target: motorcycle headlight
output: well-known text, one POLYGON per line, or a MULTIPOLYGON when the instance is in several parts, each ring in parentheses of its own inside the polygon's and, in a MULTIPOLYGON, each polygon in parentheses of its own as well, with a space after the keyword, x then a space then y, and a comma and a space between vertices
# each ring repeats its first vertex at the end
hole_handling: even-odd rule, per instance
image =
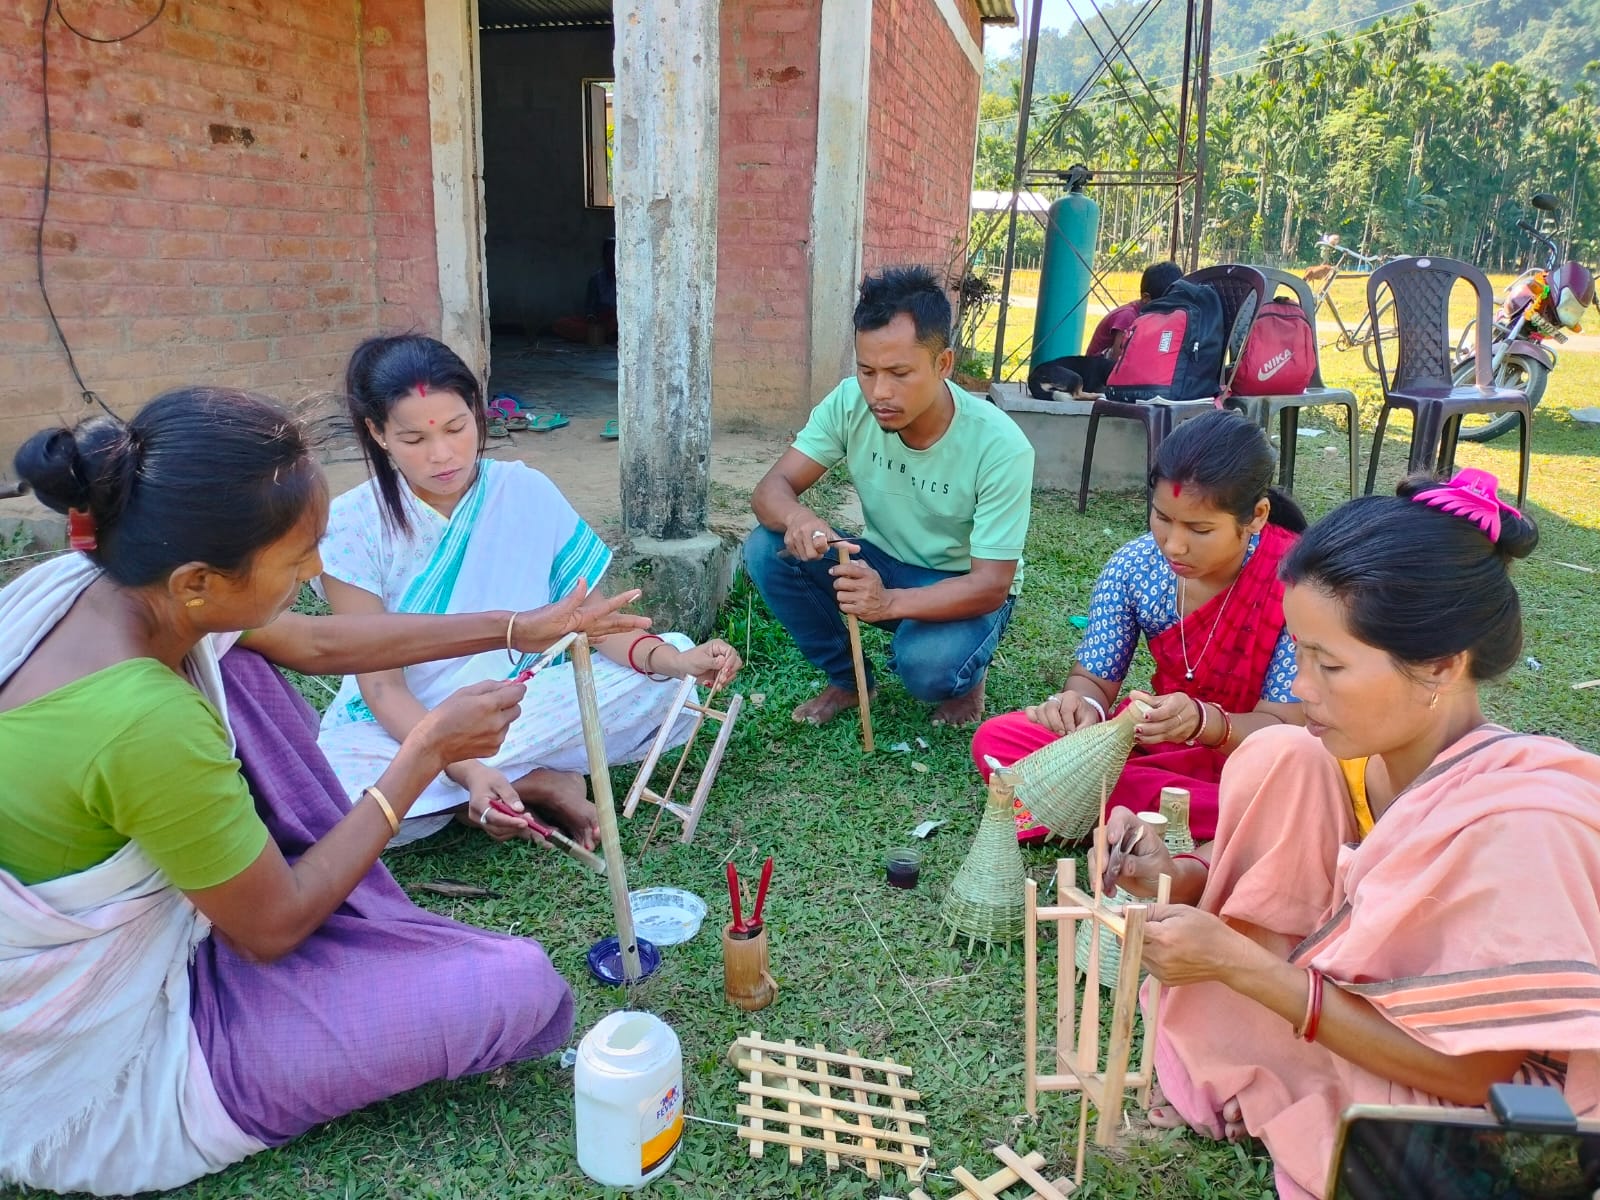
POLYGON ((1564 288, 1556 308, 1558 319, 1564 327, 1575 330, 1579 328, 1587 306, 1569 289, 1564 288))

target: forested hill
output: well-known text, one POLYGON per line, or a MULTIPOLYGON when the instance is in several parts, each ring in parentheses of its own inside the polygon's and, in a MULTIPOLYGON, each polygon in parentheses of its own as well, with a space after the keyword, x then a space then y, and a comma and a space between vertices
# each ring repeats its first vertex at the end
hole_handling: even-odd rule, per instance
MULTIPOLYGON (((1585 64, 1600 57, 1600 0, 1435 0, 1431 58, 1443 66, 1504 61, 1553 82, 1566 94, 1582 77, 1585 64)), ((1249 67, 1264 44, 1276 34, 1292 32, 1314 43, 1326 36, 1343 40, 1361 37, 1362 27, 1381 12, 1408 20, 1409 10, 1392 0, 1310 0, 1304 3, 1279 3, 1275 0, 1214 0, 1213 70, 1219 74, 1249 67)), ((1183 0, 1160 0, 1141 28, 1133 44, 1135 64, 1148 80, 1171 80, 1180 72, 1185 9, 1183 0)), ((1040 40, 1036 90, 1049 94, 1069 93, 1079 86, 1097 59, 1095 48, 1075 23, 1062 30, 1046 29, 1040 40)), ((985 91, 1009 96, 1021 73, 1021 46, 1007 58, 990 61, 985 91)), ((1100 7, 1111 27, 1121 33, 1144 6, 1144 0, 1115 0, 1100 7)), ((1091 17, 1090 28, 1103 47, 1109 44, 1104 26, 1091 17)), ((1089 0, 1073 0, 1077 12, 1092 13, 1089 0)))
MULTIPOLYGON (((1556 194, 1576 254, 1600 257, 1600 0, 1556 0, 1553 16, 1522 19, 1506 0, 1449 0, 1372 10, 1386 0, 1318 0, 1297 19, 1264 0, 1218 0, 1208 124, 1202 252, 1220 261, 1304 262, 1318 255, 1321 236, 1336 233, 1350 246, 1378 252, 1447 254, 1503 270, 1527 258, 1528 240, 1514 229, 1536 191, 1556 194), (1480 47, 1473 61, 1453 57, 1466 44, 1480 47)), ((1044 38, 1029 137, 1030 166, 1057 170, 1078 162, 1107 175, 1173 167, 1176 158, 1175 79, 1181 67, 1183 0, 1163 0, 1139 35, 1133 66, 1115 61, 1090 89, 1081 88, 1093 64, 1091 39, 1078 29, 1044 38)), ((1101 239, 1129 264, 1162 249, 1167 195, 1157 187, 1111 187, 1102 193, 1101 239)), ((977 188, 1008 189, 1014 165, 1018 100, 1004 79, 982 98, 975 180, 977 188)), ((1139 11, 1134 0, 1119 0, 1105 10, 1113 24, 1139 11)))

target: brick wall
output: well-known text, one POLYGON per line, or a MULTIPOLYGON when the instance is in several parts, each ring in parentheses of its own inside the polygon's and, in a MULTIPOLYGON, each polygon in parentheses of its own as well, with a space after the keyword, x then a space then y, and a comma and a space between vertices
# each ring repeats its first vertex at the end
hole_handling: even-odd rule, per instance
POLYGON ((758 414, 769 424, 780 424, 784 415, 803 415, 815 398, 809 397, 810 220, 817 137, 817 74, 821 0, 723 0, 721 22, 721 68, 719 242, 713 373, 716 415, 719 419, 758 414))
MULTIPOLYGON (((44 256, 51 297, 86 382, 118 410, 128 412, 162 388, 193 381, 251 386, 289 400, 332 384, 356 339, 380 327, 437 328, 439 317, 431 196, 422 0, 325 3, 320 0, 174 0, 157 23, 131 41, 114 45, 87 44, 52 19, 49 35, 55 171, 44 256)), ((0 12, 0 86, 9 101, 0 112, 0 297, 0 454, 5 455, 32 430, 85 411, 48 321, 34 277, 34 232, 44 173, 39 50, 39 4, 0 12)), ((110 36, 137 23, 152 7, 143 0, 83 6, 70 14, 86 32, 110 36)))
MULTIPOLYGON (((893 264, 918 263, 943 271, 964 241, 967 232, 980 79, 932 0, 875 0, 863 259, 867 270, 893 264)), ((981 26, 973 0, 957 0, 974 40, 982 44, 981 26)))

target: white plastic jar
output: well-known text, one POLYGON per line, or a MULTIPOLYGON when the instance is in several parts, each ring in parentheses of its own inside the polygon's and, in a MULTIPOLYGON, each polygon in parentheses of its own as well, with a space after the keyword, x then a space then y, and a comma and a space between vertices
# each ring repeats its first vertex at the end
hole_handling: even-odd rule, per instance
POLYGON ((684 1106, 681 1048, 674 1030, 659 1018, 646 1012, 618 1011, 603 1018, 583 1038, 578 1048, 574 1079, 577 1158, 581 1169, 599 1184, 626 1189, 638 1188, 667 1171, 682 1138, 684 1106))

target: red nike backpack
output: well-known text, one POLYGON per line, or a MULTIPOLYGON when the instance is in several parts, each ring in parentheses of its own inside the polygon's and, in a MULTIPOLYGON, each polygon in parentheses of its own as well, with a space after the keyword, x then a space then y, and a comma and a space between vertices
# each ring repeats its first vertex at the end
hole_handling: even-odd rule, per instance
POLYGON ((1310 385, 1316 368, 1316 351, 1312 327, 1299 303, 1294 300, 1274 300, 1264 305, 1255 318, 1232 380, 1231 393, 1242 396, 1299 395, 1310 385))
POLYGON ((1179 279, 1160 297, 1145 303, 1130 330, 1123 353, 1108 377, 1106 396, 1115 401, 1146 401, 1160 397, 1177 402, 1213 397, 1218 392, 1224 348, 1223 315, 1220 298, 1212 288, 1179 279))

